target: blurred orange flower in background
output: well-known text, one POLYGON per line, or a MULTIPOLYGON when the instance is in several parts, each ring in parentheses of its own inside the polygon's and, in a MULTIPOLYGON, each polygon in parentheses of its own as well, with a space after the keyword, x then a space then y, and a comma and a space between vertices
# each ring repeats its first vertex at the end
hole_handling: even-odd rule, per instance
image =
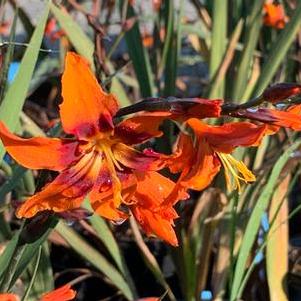
POLYGON ((288 21, 288 18, 285 13, 283 5, 278 3, 279 4, 269 3, 265 3, 263 8, 264 14, 263 21, 264 25, 275 28, 276 29, 283 29, 288 21))

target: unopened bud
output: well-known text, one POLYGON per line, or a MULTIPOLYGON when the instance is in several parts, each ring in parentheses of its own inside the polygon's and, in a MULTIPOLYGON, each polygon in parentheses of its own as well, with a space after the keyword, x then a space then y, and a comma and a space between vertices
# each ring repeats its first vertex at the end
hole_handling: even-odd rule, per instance
POLYGON ((135 24, 137 20, 137 17, 132 17, 127 19, 123 22, 122 27, 122 29, 125 31, 129 31, 135 24))
POLYGON ((296 95, 301 94, 301 86, 300 84, 292 83, 277 83, 268 88, 264 91, 262 95, 264 100, 269 102, 274 103, 285 100, 296 95))

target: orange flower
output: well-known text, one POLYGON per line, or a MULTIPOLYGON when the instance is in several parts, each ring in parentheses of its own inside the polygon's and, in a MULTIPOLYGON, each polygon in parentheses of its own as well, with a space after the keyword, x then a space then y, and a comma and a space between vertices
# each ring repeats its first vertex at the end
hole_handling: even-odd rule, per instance
POLYGON ((235 159, 231 154, 237 146, 257 146, 266 132, 266 125, 258 126, 251 123, 245 122, 228 123, 220 126, 214 126, 208 125, 197 119, 192 118, 187 121, 187 125, 192 129, 195 135, 196 139, 194 144, 192 137, 182 133, 178 141, 176 150, 173 156, 169 160, 168 166, 173 173, 182 172, 174 190, 164 203, 167 204, 175 203, 179 195, 179 191, 189 188, 197 190, 203 190, 210 184, 223 165, 224 168, 227 187, 229 191, 235 189, 241 190, 241 181, 246 183, 255 181, 255 177, 251 171, 246 167, 244 163, 235 159))
POLYGON ((263 21, 264 25, 275 28, 276 29, 283 29, 288 20, 288 18, 285 14, 283 6, 284 5, 271 3, 265 3, 264 6, 263 11, 264 9, 264 14, 263 21))
POLYGON ((50 18, 47 23, 44 32, 46 37, 47 37, 53 42, 57 40, 61 37, 65 35, 65 33, 62 29, 58 30, 57 29, 57 22, 55 18, 50 18))
POLYGON ((5 293, 4 294, 0 294, 0 301, 18 301, 19 299, 15 294, 5 293))
MULTIPOLYGON (((147 235, 152 236, 154 235, 166 241, 176 247, 178 243, 176 235, 173 229, 174 221, 178 216, 175 210, 170 206, 165 207, 164 211, 160 210, 167 196, 172 192, 175 187, 175 183, 157 172, 153 171, 145 172, 136 171, 126 176, 123 173, 123 184, 122 197, 127 200, 127 205, 132 212, 135 218, 147 235)), ((112 199, 112 187, 98 194, 100 202, 93 197, 95 209, 96 208, 100 208, 101 202, 112 199)), ((182 191, 178 196, 178 200, 187 198, 188 195, 182 191)))
POLYGON ((154 122, 152 117, 133 117, 114 126, 113 118, 118 109, 117 101, 112 94, 106 94, 98 84, 84 59, 73 53, 67 53, 65 69, 62 79, 62 90, 63 102, 60 106, 60 114, 64 131, 69 134, 73 134, 75 138, 65 139, 34 137, 29 139, 23 139, 11 134, 1 122, 0 127, 0 136, 9 154, 20 164, 31 169, 48 169, 60 172, 54 181, 47 185, 44 189, 28 199, 18 208, 16 213, 19 218, 23 217, 29 218, 41 211, 46 210, 61 212, 77 208, 81 205, 83 198, 90 193, 91 206, 102 216, 112 219, 124 218, 128 215, 117 209, 122 203, 127 203, 127 199, 122 197, 123 182, 135 171, 142 171, 157 170, 163 166, 159 154, 151 151, 140 152, 130 145, 141 143, 152 137, 162 135, 158 129, 159 123, 154 122), (109 189, 113 189, 113 199, 100 200, 101 193, 109 189))
POLYGON ((291 105, 287 110, 283 111, 278 110, 274 109, 264 108, 260 108, 241 110, 237 113, 231 114, 231 116, 236 116, 242 118, 246 118, 259 121, 273 126, 273 130, 276 131, 281 127, 289 128, 296 131, 301 131, 301 105, 291 105))
POLYGON ((45 294, 41 296, 40 300, 38 301, 67 301, 72 300, 74 299, 76 295, 76 291, 72 290, 70 285, 67 284, 59 288, 45 294))
MULTIPOLYGON (((175 187, 175 183, 156 172, 151 172, 144 174, 136 174, 139 180, 138 181, 137 188, 132 198, 134 202, 132 206, 130 206, 134 216, 148 236, 154 234, 174 246, 178 245, 177 237, 173 229, 174 224, 173 220, 177 218, 178 216, 176 212, 172 206, 166 206, 164 210, 160 210, 161 206, 167 197, 173 190, 175 187)), ((178 199, 185 199, 188 195, 183 191, 178 197, 178 199)))
POLYGON ((9 31, 10 23, 9 21, 3 21, 1 22, 0 23, 0 35, 8 35, 9 31))

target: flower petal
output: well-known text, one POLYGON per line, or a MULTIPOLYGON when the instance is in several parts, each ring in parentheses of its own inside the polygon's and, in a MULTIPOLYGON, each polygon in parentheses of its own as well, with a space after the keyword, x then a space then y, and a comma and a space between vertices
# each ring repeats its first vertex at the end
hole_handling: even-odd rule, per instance
POLYGON ((180 133, 179 137, 176 143, 174 148, 175 148, 172 155, 166 156, 166 164, 172 173, 178 173, 182 171, 188 167, 189 169, 192 164, 191 161, 192 161, 192 157, 194 153, 194 148, 193 144, 192 137, 183 133, 180 133))
POLYGON ((204 189, 210 185, 216 175, 219 171, 221 166, 220 161, 216 157, 213 151, 210 147, 209 144, 203 141, 198 141, 197 146, 197 151, 194 157, 188 170, 189 170, 185 175, 181 176, 180 182, 184 187, 200 191, 204 189))
POLYGON ((154 170, 162 169, 164 167, 164 163, 159 154, 154 152, 150 150, 146 150, 145 152, 141 152, 137 150, 122 143, 118 143, 111 147, 113 152, 115 159, 125 166, 135 170, 141 171, 154 170))
POLYGON ((241 146, 257 146, 261 141, 265 134, 267 134, 267 125, 262 125, 258 126, 254 124, 247 122, 237 122, 227 123, 223 125, 219 126, 214 126, 208 125, 197 119, 188 119, 187 123, 193 130, 198 138, 199 139, 205 139, 213 150, 219 152, 227 153, 231 153, 236 147, 241 146))
POLYGON ((26 139, 21 138, 11 133, 1 121, 0 124, 0 137, 8 153, 20 164, 31 169, 47 169, 57 171, 61 171, 77 159, 76 150, 77 150, 78 142, 72 140, 41 137, 38 137, 26 139))
POLYGON ((135 217, 147 235, 155 235, 175 246, 178 244, 176 236, 173 227, 173 220, 178 217, 176 211, 171 207, 164 207, 164 210, 160 210, 165 199, 173 189, 175 185, 175 183, 160 174, 156 172, 150 172, 146 173, 136 173, 137 179, 137 188, 132 200, 136 202, 130 207, 135 217))
POLYGON ((18 301, 19 299, 15 294, 5 293, 1 294, 0 295, 0 301, 18 301))
POLYGON ((74 299, 76 295, 76 291, 72 289, 70 285, 65 285, 61 287, 45 294, 43 295, 39 301, 67 301, 72 300, 74 299))
POLYGON ((60 107, 60 113, 64 130, 68 133, 73 134, 79 138, 85 139, 95 135, 100 131, 103 132, 111 131, 113 128, 112 116, 118 111, 118 105, 116 99, 112 94, 108 94, 103 91, 89 67, 88 62, 83 58, 75 53, 69 52, 66 57, 65 68, 62 79, 62 91, 63 101, 60 107))
POLYGON ((45 186, 44 189, 28 199, 17 209, 16 215, 20 218, 22 217, 29 218, 41 211, 47 210, 51 210, 55 212, 62 212, 74 209, 80 207, 82 201, 87 193, 92 189, 102 162, 100 157, 96 154, 91 153, 82 158, 77 164, 64 171, 51 183, 45 186))
MULTIPOLYGON (((128 215, 117 208, 114 201, 114 195, 112 182, 110 173, 107 166, 103 165, 98 176, 96 183, 92 191, 90 192, 89 197, 94 212, 98 214, 103 217, 116 221, 128 218, 128 215)), ((124 202, 129 202, 136 188, 136 179, 134 175, 127 173, 121 173, 117 173, 119 179, 122 184, 122 188, 121 192, 122 198, 124 202)))
POLYGON ((178 246, 178 241, 175 232, 173 228, 173 219, 178 218, 173 208, 169 208, 170 210, 165 209, 164 216, 161 211, 153 211, 147 208, 142 207, 138 206, 133 206, 132 211, 135 218, 147 235, 155 235, 160 238, 164 240, 174 246, 178 246))
POLYGON ((167 118, 165 115, 154 116, 150 114, 146 115, 142 115, 129 118, 116 125, 114 132, 114 137, 120 140, 124 143, 130 145, 139 144, 144 142, 150 139, 156 137, 160 137, 163 133, 159 129, 160 124, 167 118))

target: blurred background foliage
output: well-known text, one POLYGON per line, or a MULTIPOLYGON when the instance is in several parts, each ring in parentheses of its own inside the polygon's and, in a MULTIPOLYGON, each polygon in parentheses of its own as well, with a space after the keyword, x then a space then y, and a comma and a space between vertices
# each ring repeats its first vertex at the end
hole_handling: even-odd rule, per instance
MULTIPOLYGON (((180 247, 174 248, 154 238, 144 237, 133 219, 118 225, 112 224, 95 215, 79 221, 52 220, 41 228, 38 222, 34 231, 14 216, 15 204, 35 192, 37 173, 19 166, 5 155, 5 150, 1 144, 0 183, 0 290, 4 292, 11 289, 26 300, 36 300, 42 293, 67 282, 71 283, 78 292, 77 300, 134 300, 144 297, 165 295, 163 300, 301 300, 301 292, 300 163, 300 136, 283 129, 272 138, 266 137, 259 149, 236 150, 236 158, 244 160, 257 176, 257 182, 243 188, 241 193, 227 193, 222 177, 217 177, 211 187, 200 193, 192 192, 189 200, 178 205, 179 218, 176 225, 180 247)), ((300 82, 301 45, 301 0, 273 1, 282 4, 287 15, 285 27, 280 30, 263 24, 263 0, 152 0, 34 1, 0 0, 0 72, 0 118, 14 131, 25 136, 60 135, 56 126, 60 99, 60 78, 66 51, 74 50, 88 59, 102 85, 116 95, 122 107, 149 96, 205 97, 223 99, 228 102, 242 103, 259 95, 272 83, 281 81, 300 82)), ((178 130, 170 121, 162 126, 169 143, 159 139, 151 142, 159 151, 170 153, 178 130)))

